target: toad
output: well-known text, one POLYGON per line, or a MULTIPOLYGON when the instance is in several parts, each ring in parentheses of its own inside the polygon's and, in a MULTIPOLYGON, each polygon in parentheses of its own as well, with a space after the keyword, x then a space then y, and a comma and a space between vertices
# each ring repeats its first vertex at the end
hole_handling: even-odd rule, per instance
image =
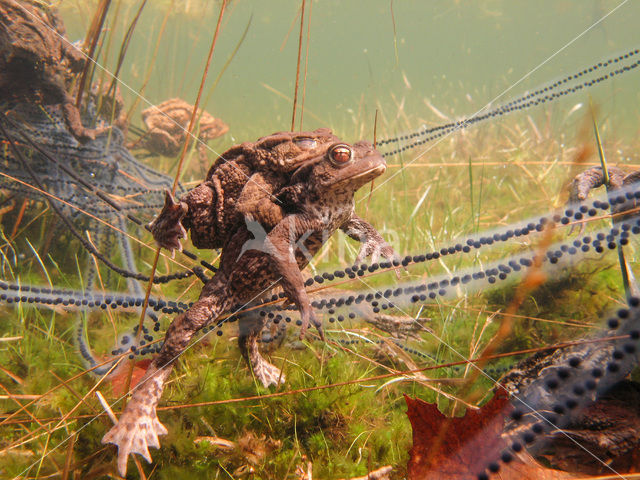
MULTIPOLYGON (((593 167, 577 175, 572 181, 569 187, 569 204, 583 202, 588 198, 590 191, 604 185, 607 187, 607 191, 612 195, 618 190, 628 189, 632 185, 640 181, 640 171, 633 171, 628 173, 617 167, 608 167, 607 171, 609 179, 609 185, 606 185, 606 180, 603 171, 601 167, 593 167)), ((613 202, 611 209, 614 215, 613 220, 615 222, 621 221, 637 214, 638 200, 627 192, 626 199, 621 202, 613 202), (622 216, 622 213, 628 211, 631 212, 622 216)), ((580 234, 584 231, 586 223, 580 223, 580 234)))
MULTIPOLYGON (((605 184, 605 178, 601 167, 593 167, 577 175, 570 184, 569 191, 569 202, 573 203, 583 201, 587 199, 590 191, 605 184)), ((622 188, 637 182, 640 180, 640 171, 636 171, 627 173, 616 167, 608 167, 607 171, 609 178, 609 189, 614 190, 622 188)))
POLYGON ((309 301, 301 271, 334 231, 354 221, 354 194, 361 187, 383 173, 387 167, 383 158, 368 142, 362 141, 355 144, 334 143, 313 158, 299 166, 291 175, 291 182, 282 189, 286 197, 283 202, 282 219, 269 230, 259 248, 243 249, 247 242, 256 241, 246 225, 238 227, 229 237, 223 247, 219 269, 211 280, 204 286, 199 298, 190 309, 173 320, 166 333, 164 344, 135 390, 118 422, 103 438, 103 443, 115 443, 118 447, 118 468, 121 475, 125 476, 129 454, 138 453, 151 462, 148 446, 159 447, 158 435, 166 434, 167 430, 157 418, 156 407, 175 360, 187 347, 194 334, 237 304, 244 305, 279 285, 301 314, 302 333, 310 322, 321 331, 309 301))
POLYGON ((85 61, 84 54, 66 39, 64 26, 56 11, 40 2, 21 2, 14 0, 0 0, 0 98, 10 98, 49 105, 56 104, 61 105, 65 122, 73 136, 80 142, 91 140, 103 130, 91 130, 82 125, 81 116, 74 99, 67 91, 67 86, 71 85, 83 68, 85 61))
MULTIPOLYGON (((323 128, 310 132, 280 132, 261 138, 255 142, 246 142, 225 152, 214 162, 204 182, 189 192, 178 201, 168 194, 163 212, 148 226, 159 245, 170 250, 181 249, 180 239, 185 237, 190 229, 192 243, 198 248, 222 248, 237 229, 246 226, 256 238, 266 235, 283 217, 289 206, 295 209, 296 199, 303 194, 305 187, 304 180, 299 181, 303 166, 320 158, 340 140, 328 129, 323 128)), ((284 383, 285 377, 279 369, 265 360, 259 353, 257 340, 264 325, 264 319, 250 313, 239 316, 239 330, 238 343, 243 356, 252 369, 254 376, 266 387, 273 384, 284 383)), ((391 259, 395 254, 391 247, 370 224, 354 214, 351 219, 339 227, 350 237, 361 242, 361 247, 355 262, 359 263, 366 257, 371 256, 374 263, 380 255, 391 259)))
MULTIPOLYGON (((142 112, 143 121, 148 130, 143 139, 144 148, 155 154, 170 157, 176 156, 185 140, 187 130, 193 109, 192 105, 179 98, 173 98, 163 102, 158 105, 149 107, 142 112)), ((197 148, 201 163, 207 161, 206 149, 206 141, 225 135, 229 127, 221 120, 214 117, 205 111, 198 109, 196 114, 197 126, 195 135, 199 142, 197 148)))
MULTIPOLYGON (((326 154, 339 140, 329 129, 323 128, 310 132, 280 132, 230 148, 215 161, 203 182, 184 196, 178 201, 167 195, 164 209, 148 227, 159 246, 172 250, 182 248, 180 241, 190 231, 193 245, 197 248, 222 248, 238 228, 250 222, 261 232, 268 233, 283 217, 288 203, 294 206, 298 197, 304 193, 305 182, 297 180, 306 165, 311 164, 326 154), (291 193, 296 189, 301 190, 291 198, 291 193)), ((350 221, 339 227, 350 237, 363 243, 355 263, 361 262, 366 256, 372 256, 374 262, 381 255, 387 258, 395 256, 393 250, 370 224, 354 214, 350 221)))

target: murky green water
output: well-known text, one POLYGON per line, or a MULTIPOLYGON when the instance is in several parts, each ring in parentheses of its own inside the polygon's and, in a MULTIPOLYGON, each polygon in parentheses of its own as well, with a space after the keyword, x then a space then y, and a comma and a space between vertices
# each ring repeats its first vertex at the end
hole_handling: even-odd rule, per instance
MULTIPOLYGON (((420 126, 415 121, 442 122, 424 103, 424 98, 449 117, 468 115, 492 101, 497 104, 538 85, 638 44, 637 20, 640 16, 640 3, 631 1, 510 1, 470 2, 369 0, 344 2, 334 1, 313 2, 305 105, 304 128, 328 126, 347 136, 371 136, 375 108, 379 108, 384 119, 382 133, 420 126)), ((240 142, 261 134, 290 128, 299 22, 295 20, 301 2, 280 0, 276 2, 233 1, 227 9, 205 92, 206 108, 229 123, 232 136, 240 142), (251 21, 245 40, 214 91, 210 87, 251 21)), ((219 2, 200 1, 182 2, 152 1, 145 9, 136 30, 122 71, 123 93, 129 102, 142 85, 165 12, 171 12, 145 96, 152 104, 177 95, 193 103, 217 19, 219 2)), ((591 92, 604 115, 614 117, 618 133, 638 131, 627 123, 637 118, 639 96, 637 74, 611 81, 591 92)), ((115 35, 108 60, 101 56, 101 63, 112 70, 122 34, 139 4, 128 0, 112 5, 120 13, 110 26, 115 35)), ((78 2, 65 2, 62 7, 70 38, 81 39, 90 19, 89 10, 78 2)), ((562 101, 564 110, 585 100, 585 94, 562 101)))

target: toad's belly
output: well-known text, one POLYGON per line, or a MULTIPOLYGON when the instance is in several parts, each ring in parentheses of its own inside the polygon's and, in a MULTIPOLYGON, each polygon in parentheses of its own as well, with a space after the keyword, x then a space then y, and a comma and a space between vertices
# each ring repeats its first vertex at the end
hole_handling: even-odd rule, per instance
MULTIPOLYGON (((245 231, 244 233, 239 232, 233 239, 233 245, 228 244, 223 252, 223 269, 228 265, 228 275, 227 292, 235 301, 241 303, 253 300, 255 296, 275 286, 281 278, 275 268, 270 254, 265 251, 263 246, 256 244, 257 249, 242 250, 246 242, 252 242, 251 234, 245 231)), ((350 218, 351 212, 347 211, 330 218, 328 223, 323 228, 305 232, 297 238, 294 247, 296 262, 300 270, 304 269, 334 232, 350 218)))

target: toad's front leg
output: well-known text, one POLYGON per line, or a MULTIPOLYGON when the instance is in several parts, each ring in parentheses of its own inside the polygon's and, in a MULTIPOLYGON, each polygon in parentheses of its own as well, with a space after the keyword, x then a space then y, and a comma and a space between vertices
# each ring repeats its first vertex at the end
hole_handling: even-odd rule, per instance
POLYGON ((350 237, 362 243, 358 254, 355 263, 360 263, 367 257, 371 256, 373 262, 377 262, 380 256, 391 260, 397 256, 392 247, 387 243, 373 226, 363 219, 358 216, 354 213, 348 221, 339 228, 350 237))
MULTIPOLYGON (((321 324, 316 317, 304 285, 304 280, 301 273, 300 268, 305 266, 311 258, 302 258, 296 261, 295 242, 303 236, 317 232, 321 232, 323 226, 318 220, 302 214, 295 214, 286 216, 266 237, 264 248, 269 253, 272 265, 281 279, 281 285, 288 298, 295 304, 300 313, 302 323, 300 337, 304 337, 307 328, 310 323, 316 327, 320 336, 324 341, 324 335, 321 324)), ((306 251, 311 255, 315 254, 317 249, 310 249, 306 251)))
POLYGON ((174 361, 187 347, 193 335, 207 324, 229 306, 225 298, 223 286, 216 282, 216 277, 204 288, 200 299, 187 311, 174 319, 167 331, 162 349, 153 361, 139 384, 135 387, 133 395, 123 412, 118 422, 102 439, 102 443, 112 443, 118 446, 118 470, 121 476, 126 475, 128 455, 135 453, 142 455, 147 461, 151 462, 148 446, 159 448, 158 436, 168 433, 166 429, 157 419, 156 408, 162 393, 164 384, 170 373, 174 361))
POLYGON ((146 227, 152 234, 158 246, 168 249, 173 255, 175 249, 182 251, 182 246, 180 240, 187 237, 187 233, 182 223, 183 219, 188 211, 188 207, 186 203, 175 199, 169 191, 165 191, 165 204, 159 215, 150 223, 146 227))

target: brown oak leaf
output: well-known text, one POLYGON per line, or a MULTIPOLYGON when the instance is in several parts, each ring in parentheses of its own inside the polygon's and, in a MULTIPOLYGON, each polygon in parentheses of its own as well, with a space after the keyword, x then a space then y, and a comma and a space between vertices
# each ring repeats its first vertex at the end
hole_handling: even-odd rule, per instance
POLYGON ((501 436, 505 417, 512 410, 505 391, 499 391, 488 403, 478 410, 468 410, 463 417, 450 418, 440 413, 436 405, 405 396, 408 409, 408 414, 413 430, 413 446, 409 453, 408 480, 439 480, 444 479, 459 480, 473 480, 492 463, 500 464, 499 479, 504 480, 566 480, 578 478, 568 473, 543 467, 527 454, 520 454, 507 464, 498 461, 502 452, 507 450, 507 445, 501 436))

